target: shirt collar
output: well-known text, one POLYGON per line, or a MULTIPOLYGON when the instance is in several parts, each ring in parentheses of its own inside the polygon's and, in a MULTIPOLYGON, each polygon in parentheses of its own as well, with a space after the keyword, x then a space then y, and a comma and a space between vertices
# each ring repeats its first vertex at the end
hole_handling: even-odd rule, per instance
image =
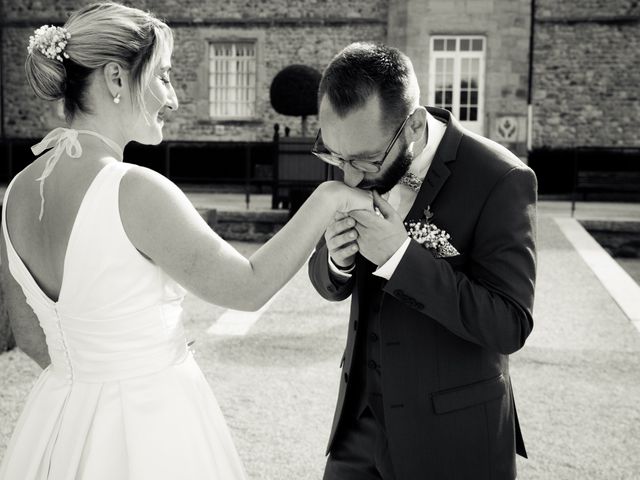
POLYGON ((433 161, 437 149, 443 137, 447 127, 447 125, 434 117, 434 116, 427 112, 426 116, 428 129, 428 136, 426 145, 423 149, 414 159, 409 169, 409 172, 414 174, 419 178, 423 180, 425 178, 429 168, 433 161))

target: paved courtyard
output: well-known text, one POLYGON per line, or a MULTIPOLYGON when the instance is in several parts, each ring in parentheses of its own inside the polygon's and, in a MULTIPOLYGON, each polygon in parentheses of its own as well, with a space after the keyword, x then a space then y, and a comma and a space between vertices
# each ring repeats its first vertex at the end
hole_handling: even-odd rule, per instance
MULTIPOLYGON (((539 234, 539 264, 534 329, 525 347, 512 356, 511 371, 518 410, 530 459, 518 461, 519 478, 536 480, 563 479, 640 479, 640 341, 640 333, 611 293, 616 286, 605 285, 567 236, 563 223, 569 220, 565 202, 540 205, 539 234)), ((338 387, 338 366, 346 336, 348 302, 330 304, 315 294, 303 268, 266 308, 255 314, 243 315, 207 304, 190 295, 185 301, 187 338, 195 339, 196 357, 217 396, 251 479, 321 479, 325 449, 338 387)), ((37 367, 19 351, 0 355, 0 458, 3 453, 24 399, 38 372, 37 367)), ((640 219, 640 205, 622 206, 606 205, 583 215, 640 219)), ((247 255, 259 248, 258 244, 234 243, 235 247, 247 255)))

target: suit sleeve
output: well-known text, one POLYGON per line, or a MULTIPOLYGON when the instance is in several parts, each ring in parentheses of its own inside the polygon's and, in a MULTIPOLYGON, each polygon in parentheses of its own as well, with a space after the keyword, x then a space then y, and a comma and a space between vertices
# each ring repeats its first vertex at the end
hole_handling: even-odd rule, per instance
POLYGON ((509 354, 521 348, 533 327, 532 317, 536 271, 536 205, 537 185, 535 174, 526 167, 513 167, 494 186, 481 209, 469 251, 461 252, 467 256, 464 272, 455 270, 445 259, 435 258, 430 251, 413 241, 393 274, 384 288, 387 293, 436 321, 453 333, 464 339, 500 353, 509 354))
POLYGON ((340 301, 345 299, 351 295, 354 284, 355 272, 347 279, 340 279, 331 273, 328 261, 328 250, 326 246, 324 238, 322 238, 316 247, 316 249, 310 258, 308 264, 308 272, 311 282, 318 293, 324 298, 330 301, 340 301))

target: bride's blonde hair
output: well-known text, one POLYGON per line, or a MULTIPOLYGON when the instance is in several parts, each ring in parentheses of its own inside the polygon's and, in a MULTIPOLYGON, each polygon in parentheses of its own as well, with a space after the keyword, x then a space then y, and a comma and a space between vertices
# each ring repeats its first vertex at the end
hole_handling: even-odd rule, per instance
POLYGON ((111 2, 104 2, 87 6, 73 13, 63 27, 71 34, 64 49, 65 56, 61 60, 44 54, 38 49, 34 49, 28 54, 25 65, 27 80, 38 97, 48 100, 64 100, 65 115, 69 121, 79 112, 91 113, 85 96, 90 76, 93 72, 111 62, 115 62, 129 72, 132 97, 139 108, 146 112, 143 97, 144 87, 148 84, 162 52, 167 48, 171 51, 173 47, 173 36, 169 27, 150 13, 111 2))

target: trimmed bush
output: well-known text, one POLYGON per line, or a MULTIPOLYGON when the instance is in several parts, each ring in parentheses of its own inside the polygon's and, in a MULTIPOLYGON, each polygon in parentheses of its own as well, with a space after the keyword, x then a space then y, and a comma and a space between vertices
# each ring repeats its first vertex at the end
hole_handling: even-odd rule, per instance
POLYGON ((317 97, 318 88, 321 76, 320 72, 311 67, 303 65, 290 65, 281 70, 274 78, 270 87, 270 98, 271 104, 275 111, 283 115, 292 116, 298 116, 302 117, 302 136, 306 136, 306 117, 310 115, 314 115, 318 114, 317 97))

